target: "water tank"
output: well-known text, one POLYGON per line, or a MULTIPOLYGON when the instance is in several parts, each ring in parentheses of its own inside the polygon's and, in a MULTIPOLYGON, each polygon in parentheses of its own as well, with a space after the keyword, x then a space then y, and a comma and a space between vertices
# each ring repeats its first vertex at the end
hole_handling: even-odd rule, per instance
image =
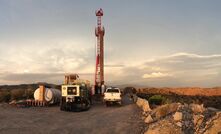
MULTIPOLYGON (((49 88, 45 88, 44 93, 44 99, 44 100, 50 104, 52 104, 59 103, 61 98, 61 91, 57 89, 49 88)), ((41 100, 42 96, 40 95, 43 95, 43 94, 40 93, 40 88, 39 88, 35 90, 34 95, 34 99, 37 100, 41 100)))

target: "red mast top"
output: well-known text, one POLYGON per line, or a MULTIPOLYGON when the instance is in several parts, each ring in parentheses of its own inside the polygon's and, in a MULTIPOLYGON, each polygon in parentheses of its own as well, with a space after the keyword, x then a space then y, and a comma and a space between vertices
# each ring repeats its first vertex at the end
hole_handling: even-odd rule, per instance
POLYGON ((103 11, 101 7, 100 9, 96 11, 96 16, 103 16, 103 11))

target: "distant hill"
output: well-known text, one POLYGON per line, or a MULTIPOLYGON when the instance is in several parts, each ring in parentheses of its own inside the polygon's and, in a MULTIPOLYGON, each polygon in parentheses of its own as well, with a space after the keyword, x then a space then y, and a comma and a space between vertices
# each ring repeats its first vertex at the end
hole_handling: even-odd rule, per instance
POLYGON ((38 88, 39 86, 39 84, 43 84, 47 87, 56 88, 56 89, 60 89, 60 85, 45 83, 41 83, 43 82, 39 83, 27 84, 13 85, 0 85, 0 90, 7 90, 22 89, 30 89, 34 90, 38 88))
POLYGON ((31 99, 33 99, 33 95, 35 91, 39 86, 39 84, 43 84, 47 87, 59 89, 61 89, 60 85, 51 84, 45 83, 36 83, 32 84, 28 84, 12 85, 1 85, 0 88, 0 103, 3 102, 9 102, 13 100, 31 99))
POLYGON ((129 84, 123 84, 121 85, 114 85, 114 87, 118 87, 122 89, 128 87, 141 88, 148 88, 148 86, 141 85, 129 84))

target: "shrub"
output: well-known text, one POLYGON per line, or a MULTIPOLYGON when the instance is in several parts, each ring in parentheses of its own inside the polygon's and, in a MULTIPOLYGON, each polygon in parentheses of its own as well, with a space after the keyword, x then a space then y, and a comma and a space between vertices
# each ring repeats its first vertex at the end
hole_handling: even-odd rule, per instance
POLYGON ((33 99, 35 97, 33 95, 35 90, 33 89, 26 89, 25 92, 25 98, 28 99, 33 99))
POLYGON ((35 90, 33 89, 14 89, 8 90, 4 89, 6 90, 0 90, 0 102, 8 102, 12 100, 28 99, 33 99, 33 95, 35 90))
POLYGON ((15 90, 11 90, 11 100, 15 100, 24 99, 25 97, 25 90, 21 89, 13 89, 15 90))
POLYGON ((163 104, 167 102, 167 99, 164 97, 160 95, 155 95, 151 96, 148 100, 150 104, 160 105, 163 104))
POLYGON ((7 90, 3 90, 1 91, 0 92, 0 102, 9 102, 11 98, 10 92, 7 90))

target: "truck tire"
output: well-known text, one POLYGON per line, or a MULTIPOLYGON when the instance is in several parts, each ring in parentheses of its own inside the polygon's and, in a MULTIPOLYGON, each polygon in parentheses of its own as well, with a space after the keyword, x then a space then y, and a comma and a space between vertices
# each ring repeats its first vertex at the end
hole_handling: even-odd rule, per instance
POLYGON ((60 103, 60 110, 62 111, 66 111, 67 110, 66 107, 66 103, 65 100, 67 99, 62 97, 60 103))
POLYGON ((62 111, 64 111, 65 110, 63 104, 61 102, 60 109, 62 111))
POLYGON ((122 106, 122 101, 119 101, 119 105, 122 106))
POLYGON ((89 110, 91 106, 91 102, 92 101, 88 100, 87 99, 86 110, 89 110))
POLYGON ((90 109, 91 105, 91 103, 89 99, 85 99, 82 103, 83 104, 81 108, 82 111, 85 111, 90 109))
POLYGON ((108 101, 105 102, 106 107, 108 107, 110 105, 108 101))

